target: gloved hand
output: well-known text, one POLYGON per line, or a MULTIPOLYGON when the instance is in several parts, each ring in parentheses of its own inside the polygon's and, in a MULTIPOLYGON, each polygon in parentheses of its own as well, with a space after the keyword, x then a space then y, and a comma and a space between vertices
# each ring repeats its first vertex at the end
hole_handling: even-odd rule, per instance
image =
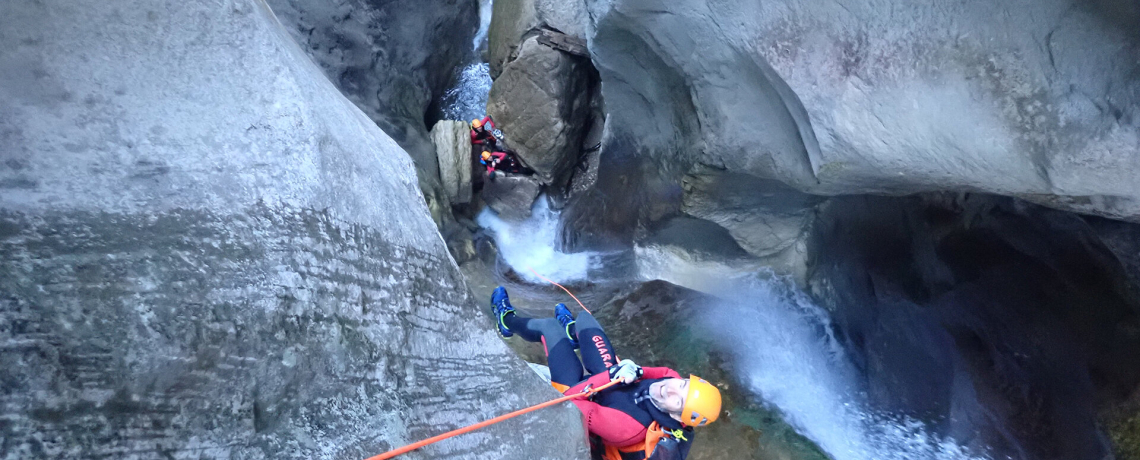
POLYGON ((609 373, 611 380, 621 380, 625 384, 629 384, 641 378, 643 374, 642 367, 638 365, 629 359, 625 359, 609 369, 609 373))

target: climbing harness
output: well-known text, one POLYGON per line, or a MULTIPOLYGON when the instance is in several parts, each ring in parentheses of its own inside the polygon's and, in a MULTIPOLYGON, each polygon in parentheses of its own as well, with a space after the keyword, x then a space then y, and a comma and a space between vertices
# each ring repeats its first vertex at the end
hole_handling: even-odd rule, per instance
POLYGON ((670 430, 661 426, 658 422, 654 421, 647 428, 647 435, 644 443, 640 443, 621 448, 616 447, 612 445, 605 445, 602 457, 605 460, 624 460, 632 458, 646 459, 651 458, 659 443, 663 441, 687 441, 683 430, 670 430))
POLYGON ((479 429, 527 413, 563 402, 579 398, 591 396, 620 382, 619 380, 614 380, 593 389, 588 387, 581 392, 571 395, 565 396, 506 414, 491 419, 454 430, 417 442, 371 457, 365 460, 386 460, 436 442, 479 429))

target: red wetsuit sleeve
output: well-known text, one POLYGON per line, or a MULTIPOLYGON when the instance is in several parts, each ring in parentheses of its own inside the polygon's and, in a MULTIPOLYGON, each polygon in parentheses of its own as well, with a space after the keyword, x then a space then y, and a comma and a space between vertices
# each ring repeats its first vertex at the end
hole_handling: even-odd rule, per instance
POLYGON ((585 428, 589 433, 599 436, 605 443, 620 447, 624 447, 645 441, 647 429, 629 415, 619 410, 603 406, 588 400, 577 399, 572 401, 583 414, 583 423, 585 428))
POLYGON ((500 161, 504 160, 506 158, 506 154, 503 152, 492 152, 491 155, 495 158, 500 161))
POLYGON ((495 130, 495 126, 494 122, 489 115, 481 119, 484 126, 490 125, 489 131, 493 131, 495 130))
POLYGON ((477 134, 475 130, 473 128, 471 131, 470 129, 470 134, 471 142, 474 144, 482 144, 483 142, 477 138, 477 134))
POLYGON ((667 367, 642 367, 643 373, 642 379, 678 378, 681 378, 677 372, 667 367))

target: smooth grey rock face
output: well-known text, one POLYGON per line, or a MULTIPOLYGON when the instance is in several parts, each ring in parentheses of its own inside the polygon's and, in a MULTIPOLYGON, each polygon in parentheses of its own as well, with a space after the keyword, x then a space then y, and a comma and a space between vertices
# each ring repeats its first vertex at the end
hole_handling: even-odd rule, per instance
POLYGON ((600 73, 608 110, 624 131, 637 135, 648 153, 666 161, 707 164, 763 178, 777 179, 806 192, 822 194, 901 193, 935 190, 985 191, 1022 197, 1059 208, 1131 220, 1140 219, 1140 118, 1139 37, 1140 9, 1134 2, 1108 0, 1075 6, 1063 1, 986 1, 952 5, 932 1, 875 3, 840 1, 765 2, 681 0, 662 12, 657 2, 646 0, 589 1, 592 22, 590 49, 600 73))
MULTIPOLYGON (((429 216, 409 156, 325 78, 261 2, 141 1, 66 2, 54 1, 0 3, 0 191, 0 365, 3 369, 0 458, 365 458, 409 442, 557 396, 502 345, 482 308, 471 297, 429 216)), ((578 412, 564 406, 410 453, 409 458, 586 458, 578 412)))
POLYGON ((589 65, 580 59, 540 44, 533 36, 522 44, 518 58, 508 64, 501 75, 495 80, 488 98, 487 111, 506 135, 509 144, 529 167, 534 169, 541 181, 547 184, 563 184, 568 178, 569 171, 577 161, 581 152, 581 144, 589 113, 589 65))
POLYGON ((478 27, 478 1, 470 0, 266 0, 296 40, 340 90, 410 154, 423 176, 436 176, 436 161, 424 117, 432 101, 444 93, 458 68, 472 53, 471 42, 478 27))
POLYGON ((795 247, 802 247, 814 216, 813 208, 820 198, 805 194, 774 180, 762 180, 748 175, 705 168, 700 168, 682 179, 684 193, 682 211, 691 216, 707 220, 725 228, 743 249, 755 256, 781 262, 772 267, 783 273, 803 274, 806 254, 795 247))
POLYGON ((585 0, 499 0, 494 2, 492 18, 488 35, 488 46, 491 75, 496 79, 501 73, 505 65, 517 57, 522 42, 539 28, 550 28, 577 38, 585 39, 587 34, 586 29, 589 23, 585 0))
POLYGON ((436 156, 439 162, 440 180, 451 204, 465 204, 471 202, 472 192, 472 184, 471 180, 473 159, 469 133, 470 129, 465 121, 441 120, 432 128, 431 138, 436 150, 436 156))
POLYGON ((506 175, 508 176, 498 175, 494 181, 484 180, 484 187, 481 196, 488 206, 503 218, 509 220, 523 220, 531 215, 531 207, 541 191, 539 183, 532 176, 506 175))

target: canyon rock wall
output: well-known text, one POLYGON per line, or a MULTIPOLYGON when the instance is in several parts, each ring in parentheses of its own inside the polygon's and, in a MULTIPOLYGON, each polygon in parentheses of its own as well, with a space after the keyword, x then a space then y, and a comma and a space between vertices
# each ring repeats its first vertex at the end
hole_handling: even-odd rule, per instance
POLYGON ((1106 0, 1076 5, 1060 1, 972 2, 950 6, 935 1, 871 3, 843 1, 715 2, 695 0, 672 2, 667 10, 650 0, 587 1, 592 20, 588 37, 592 58, 601 75, 603 92, 615 129, 637 138, 637 148, 657 162, 683 168, 697 163, 782 182, 811 194, 900 194, 936 190, 982 191, 1027 199, 1062 209, 1135 221, 1140 220, 1140 119, 1136 110, 1140 105, 1140 8, 1133 2, 1106 0))
MULTIPOLYGON (((67 1, 0 3, 0 114, 0 365, 3 369, 0 458, 360 458, 556 396, 500 342, 481 304, 471 297, 428 212, 409 155, 334 87, 294 42, 263 2, 254 1, 67 1)), ((423 449, 409 458, 586 458, 579 415, 572 407, 554 408, 423 449)))

